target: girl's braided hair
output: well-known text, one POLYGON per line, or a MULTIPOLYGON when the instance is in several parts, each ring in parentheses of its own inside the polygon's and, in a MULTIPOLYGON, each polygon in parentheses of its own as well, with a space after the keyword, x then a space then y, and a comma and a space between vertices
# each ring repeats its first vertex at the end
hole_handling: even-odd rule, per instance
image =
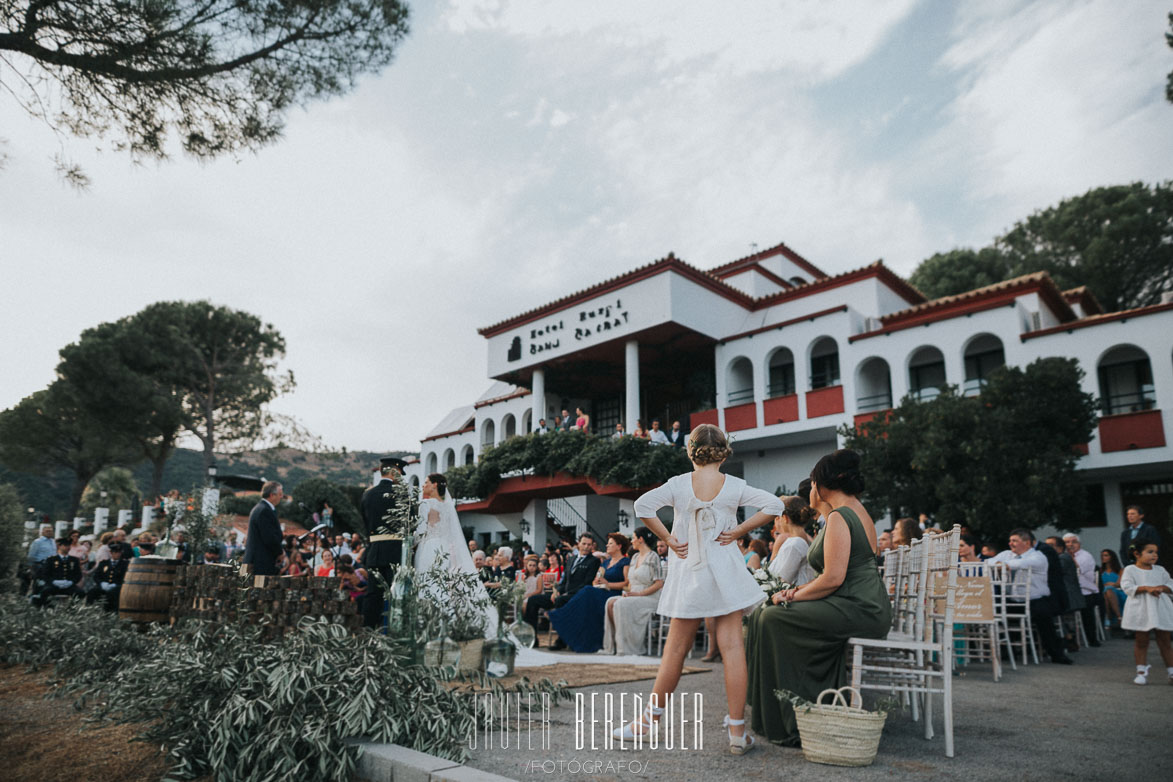
POLYGON ((696 465, 703 465, 723 462, 732 456, 733 451, 724 432, 716 426, 711 424, 702 424, 691 431, 688 442, 688 456, 696 465))

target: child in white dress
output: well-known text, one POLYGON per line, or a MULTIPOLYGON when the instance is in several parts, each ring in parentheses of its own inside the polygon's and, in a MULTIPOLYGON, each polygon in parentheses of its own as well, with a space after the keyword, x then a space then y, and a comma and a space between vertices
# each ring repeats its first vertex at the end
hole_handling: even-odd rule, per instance
POLYGON ((1158 648, 1166 665, 1170 684, 1173 684, 1173 650, 1169 635, 1173 628, 1173 579, 1165 568, 1157 564, 1159 550, 1156 543, 1143 542, 1129 547, 1136 563, 1125 568, 1121 577, 1120 586, 1128 596, 1121 620, 1121 629, 1136 631, 1134 649, 1137 673, 1133 683, 1140 685, 1146 684, 1150 667, 1147 663, 1147 655, 1150 631, 1155 631, 1158 648))
POLYGON ((742 612, 757 605, 765 597, 733 543, 743 535, 783 513, 782 500, 770 493, 748 486, 743 479, 721 473, 720 466, 733 453, 724 434, 716 425, 704 424, 691 431, 687 450, 695 471, 680 475, 640 497, 635 504, 635 515, 671 549, 658 611, 672 619, 648 709, 631 723, 615 731, 615 739, 644 739, 680 680, 685 656, 691 647, 703 617, 716 617, 716 637, 725 666, 730 752, 742 754, 753 746, 753 737, 745 735, 744 710, 747 688, 747 673, 742 631, 742 612), (671 534, 655 515, 665 505, 675 508, 671 534), (758 507, 760 511, 739 525, 735 514, 740 506, 758 507))

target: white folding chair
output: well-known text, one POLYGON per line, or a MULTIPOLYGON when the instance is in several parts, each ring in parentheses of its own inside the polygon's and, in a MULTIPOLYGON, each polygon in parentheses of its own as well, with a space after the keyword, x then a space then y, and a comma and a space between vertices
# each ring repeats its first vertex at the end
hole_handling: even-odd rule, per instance
MULTIPOLYGON (((954 650, 953 645, 953 628, 958 572, 956 565, 961 531, 956 526, 951 532, 924 536, 920 546, 912 545, 913 559, 923 562, 912 598, 920 604, 911 611, 914 623, 919 618, 923 624, 910 639, 899 632, 890 633, 887 639, 850 638, 847 644, 852 662, 852 686, 860 690, 866 689, 908 693, 914 705, 922 698, 926 740, 933 737, 933 695, 942 694, 944 712, 945 756, 954 757, 952 695, 954 650), (940 574, 939 579, 943 584, 935 598, 931 585, 935 574, 940 574)), ((917 571, 910 569, 910 576, 917 571)))
POLYGON ((1010 657, 1011 653, 1008 635, 1003 628, 1004 611, 999 611, 999 604, 1004 596, 995 587, 992 568, 983 562, 960 562, 958 566, 959 581, 964 582, 967 587, 965 596, 959 596, 955 610, 958 615, 955 625, 955 655, 959 664, 965 665, 972 661, 991 662, 994 681, 999 681, 1002 675, 1001 650, 1003 643, 1010 657), (973 613, 981 613, 982 619, 973 618, 973 613))
POLYGON ((1017 570, 1009 571, 1002 584, 1005 594, 1005 613, 1007 633, 1017 632, 1011 635, 1011 646, 1020 649, 1023 666, 1028 664, 1028 649, 1034 664, 1039 664, 1039 655, 1036 646, 1030 607, 1031 593, 1031 567, 1025 567, 1017 570))

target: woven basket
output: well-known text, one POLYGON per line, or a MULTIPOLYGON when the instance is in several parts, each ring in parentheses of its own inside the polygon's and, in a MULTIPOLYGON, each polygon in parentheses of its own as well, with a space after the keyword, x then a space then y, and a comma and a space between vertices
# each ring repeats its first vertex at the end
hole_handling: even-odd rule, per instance
POLYGON ((844 690, 856 700, 862 701, 859 691, 848 686, 838 689, 827 689, 820 693, 815 703, 808 708, 796 707, 795 714, 803 751, 807 761, 838 766, 864 766, 872 764, 876 755, 886 716, 885 712, 870 712, 858 707, 850 706, 844 698, 844 690), (835 697, 831 703, 822 702, 829 693, 835 697))
POLYGON ((460 652, 460 659, 457 667, 457 671, 463 673, 481 670, 482 666, 484 639, 474 639, 474 640, 459 642, 460 652))

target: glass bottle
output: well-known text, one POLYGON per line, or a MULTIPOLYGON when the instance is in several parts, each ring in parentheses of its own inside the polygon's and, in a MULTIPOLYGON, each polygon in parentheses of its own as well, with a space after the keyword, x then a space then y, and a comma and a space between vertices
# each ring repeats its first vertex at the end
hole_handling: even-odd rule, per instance
POLYGON ((424 649, 424 664, 430 667, 450 667, 455 668, 459 665, 461 654, 460 646, 447 635, 447 617, 441 617, 440 622, 440 633, 427 642, 424 649))

